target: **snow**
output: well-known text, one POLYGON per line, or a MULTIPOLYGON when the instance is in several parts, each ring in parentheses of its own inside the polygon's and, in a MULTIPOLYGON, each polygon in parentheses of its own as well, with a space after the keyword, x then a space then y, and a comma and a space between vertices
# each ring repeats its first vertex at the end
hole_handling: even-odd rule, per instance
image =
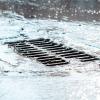
POLYGON ((83 74, 81 75, 73 74, 73 75, 65 77, 27 77, 9 77, 11 78, 5 77, 0 77, 0 100, 32 100, 30 99, 35 100, 67 100, 99 100, 98 97, 99 99, 100 84, 99 77, 95 76, 94 78, 93 75, 88 76, 83 74))
POLYGON ((97 56, 100 57, 100 22, 89 22, 69 21, 65 21, 67 22, 48 19, 26 19, 23 17, 15 13, 7 12, 3 12, 5 13, 0 13, 0 100, 99 100, 100 96, 100 80, 100 61, 84 63, 78 61, 80 60, 71 59, 71 63, 68 65, 61 66, 57 66, 52 68, 51 67, 47 67, 38 62, 34 59, 31 59, 25 58, 21 56, 14 52, 13 48, 8 48, 8 46, 3 44, 5 43, 3 42, 20 40, 27 39, 34 39, 42 37, 47 38, 51 38, 49 39, 56 41, 54 42, 62 43, 66 46, 70 46, 86 52, 97 56), (23 28, 24 30, 21 29, 23 28))

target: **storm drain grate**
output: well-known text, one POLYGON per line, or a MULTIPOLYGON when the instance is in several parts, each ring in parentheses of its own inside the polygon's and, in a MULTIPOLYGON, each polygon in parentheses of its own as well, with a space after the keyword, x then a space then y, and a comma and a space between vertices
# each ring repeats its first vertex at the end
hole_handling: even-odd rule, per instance
POLYGON ((60 57, 56 57, 55 55, 51 55, 46 52, 42 52, 44 51, 39 49, 38 48, 33 45, 32 46, 29 42, 28 44, 29 41, 18 41, 16 42, 6 42, 8 43, 5 43, 9 45, 7 46, 14 47, 15 51, 19 54, 26 57, 30 58, 34 58, 38 61, 47 66, 50 66, 63 65, 70 63, 66 61, 60 57))
POLYGON ((64 47, 64 45, 62 44, 58 44, 52 41, 49 40, 51 39, 47 39, 41 38, 40 39, 32 40, 27 41, 31 44, 33 44, 39 47, 43 47, 41 48, 46 49, 56 54, 56 55, 60 55, 61 57, 70 58, 75 58, 80 59, 81 62, 85 62, 98 60, 100 59, 96 57, 89 54, 84 53, 86 52, 76 50, 72 48, 68 47, 64 47))
POLYGON ((12 42, 8 42, 4 43, 9 45, 7 46, 14 47, 15 51, 19 54, 26 57, 30 58, 34 58, 38 61, 47 66, 53 66, 60 65, 64 65, 70 63, 67 60, 67 58, 76 58, 80 60, 81 62, 85 62, 98 60, 100 59, 96 57, 89 54, 84 53, 86 52, 80 51, 79 51, 70 47, 64 47, 64 45, 62 44, 58 44, 54 42, 49 39, 40 38, 38 39, 31 40, 27 40, 12 42), (51 51, 51 55, 50 53, 51 51))

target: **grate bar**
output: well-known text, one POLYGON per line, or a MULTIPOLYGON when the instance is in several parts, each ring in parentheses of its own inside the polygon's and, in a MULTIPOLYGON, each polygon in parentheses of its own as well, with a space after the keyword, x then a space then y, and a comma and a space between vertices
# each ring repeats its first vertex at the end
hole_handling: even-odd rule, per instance
POLYGON ((61 55, 68 54, 80 53, 76 50, 65 50, 67 51, 57 52, 55 53, 61 55))

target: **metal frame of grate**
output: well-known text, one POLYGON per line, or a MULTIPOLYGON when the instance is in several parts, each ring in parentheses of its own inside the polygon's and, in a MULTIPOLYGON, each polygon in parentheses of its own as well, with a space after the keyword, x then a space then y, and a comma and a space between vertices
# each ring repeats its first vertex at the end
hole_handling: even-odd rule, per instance
POLYGON ((34 46, 27 42, 30 42, 28 41, 19 41, 15 42, 8 42, 4 43, 9 45, 7 46, 14 47, 14 49, 15 49, 17 53, 21 55, 29 58, 33 58, 38 59, 36 60, 47 66, 50 66, 63 65, 70 63, 66 61, 60 57, 56 57, 55 55, 53 56, 47 53, 48 52, 43 52, 43 50, 40 50, 34 46))
POLYGON ((84 53, 86 52, 76 50, 72 48, 68 47, 64 47, 64 45, 62 44, 58 44, 54 42, 49 39, 39 38, 40 39, 32 40, 27 41, 31 44, 35 45, 39 47, 43 47, 41 48, 46 49, 56 54, 56 55, 60 55, 61 57, 70 58, 75 58, 80 59, 81 62, 86 62, 91 61, 100 60, 100 59, 96 57, 89 54, 84 53))

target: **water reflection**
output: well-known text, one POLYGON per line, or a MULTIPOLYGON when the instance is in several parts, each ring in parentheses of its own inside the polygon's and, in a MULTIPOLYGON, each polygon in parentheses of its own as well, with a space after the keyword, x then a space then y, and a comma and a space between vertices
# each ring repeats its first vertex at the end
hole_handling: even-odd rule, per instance
POLYGON ((100 1, 98 0, 23 0, 19 1, 13 0, 15 1, 9 0, 9 2, 5 0, 6 1, 0 1, 0 8, 3 12, 5 10, 10 10, 14 12, 18 12, 17 13, 22 15, 26 17, 27 18, 36 18, 34 17, 43 18, 47 18, 58 19, 60 20, 64 18, 64 17, 68 17, 71 20, 79 20, 90 21, 97 20, 95 21, 100 21, 100 1))

